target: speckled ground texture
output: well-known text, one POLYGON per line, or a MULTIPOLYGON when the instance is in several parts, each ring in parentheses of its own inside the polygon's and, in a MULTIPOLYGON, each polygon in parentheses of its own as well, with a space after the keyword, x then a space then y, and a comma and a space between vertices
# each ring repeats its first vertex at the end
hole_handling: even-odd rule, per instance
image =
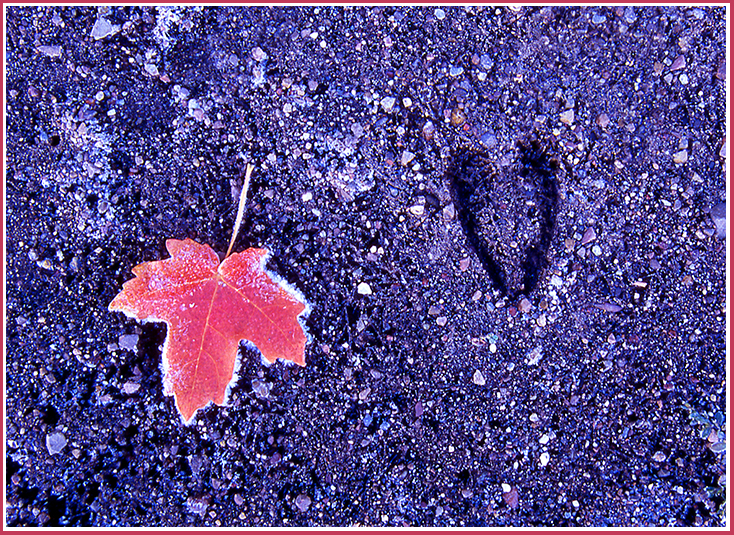
POLYGON ((725 425, 725 9, 712 7, 344 8, 11 7, 7 12, 7 279, 6 524, 13 526, 560 526, 723 526, 726 521, 725 425), (256 351, 242 347, 242 367, 228 407, 208 406, 186 427, 162 389, 160 362, 165 325, 138 323, 106 308, 138 263, 165 258, 166 238, 194 238, 224 253, 232 230, 245 163, 257 164, 238 250, 265 245, 274 252, 269 268, 297 287, 309 301, 307 366, 263 365, 256 351))

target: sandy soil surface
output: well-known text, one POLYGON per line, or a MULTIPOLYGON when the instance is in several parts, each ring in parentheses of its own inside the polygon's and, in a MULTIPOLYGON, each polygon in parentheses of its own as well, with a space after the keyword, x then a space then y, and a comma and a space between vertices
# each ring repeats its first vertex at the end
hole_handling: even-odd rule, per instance
POLYGON ((499 526, 721 526, 726 523, 725 184, 725 9, 708 7, 345 8, 7 7, 6 330, 6 524, 13 526, 499 526), (257 165, 238 249, 266 245, 274 254, 268 266, 309 299, 307 366, 262 365, 258 353, 242 346, 240 375, 228 407, 208 406, 186 427, 162 387, 160 364, 165 325, 138 323, 106 308, 138 263, 166 258, 165 239, 188 237, 226 251, 246 162, 257 165))

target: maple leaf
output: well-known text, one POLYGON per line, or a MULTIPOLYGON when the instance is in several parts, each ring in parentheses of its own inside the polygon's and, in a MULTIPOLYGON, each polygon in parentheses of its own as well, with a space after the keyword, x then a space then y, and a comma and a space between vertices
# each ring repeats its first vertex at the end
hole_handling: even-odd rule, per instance
POLYGON ((137 320, 165 322, 169 328, 163 350, 164 389, 166 394, 173 394, 179 411, 185 422, 189 422, 197 410, 204 407, 211 401, 219 405, 225 404, 234 377, 239 341, 244 340, 252 341, 269 363, 281 358, 303 366, 306 335, 297 318, 306 310, 305 304, 281 284, 274 281, 263 268, 268 253, 265 249, 252 248, 230 255, 221 263, 212 248, 189 239, 182 240, 168 239, 165 244, 171 258, 141 264, 132 269, 136 277, 124 283, 123 289, 109 305, 109 311, 120 311, 137 320))

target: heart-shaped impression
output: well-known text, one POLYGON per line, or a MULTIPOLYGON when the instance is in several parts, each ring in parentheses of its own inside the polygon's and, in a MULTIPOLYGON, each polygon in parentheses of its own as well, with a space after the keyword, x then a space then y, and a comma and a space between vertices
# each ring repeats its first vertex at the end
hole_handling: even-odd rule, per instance
POLYGON ((502 295, 513 299, 520 295, 530 295, 547 263, 547 254, 555 228, 558 205, 557 173, 560 167, 558 161, 550 157, 538 140, 518 142, 518 160, 516 164, 500 172, 494 171, 487 154, 465 149, 457 152, 447 174, 458 218, 469 245, 502 295))

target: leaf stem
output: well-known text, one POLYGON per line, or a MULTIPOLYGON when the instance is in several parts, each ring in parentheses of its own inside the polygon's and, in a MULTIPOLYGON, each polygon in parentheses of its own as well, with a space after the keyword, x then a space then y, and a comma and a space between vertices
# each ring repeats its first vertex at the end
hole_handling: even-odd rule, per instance
POLYGON ((233 232, 225 258, 226 258, 230 255, 243 219, 246 204, 246 200, 249 187, 251 174, 254 168, 254 165, 247 163, 246 174, 239 201, 238 211, 233 230, 233 232))

